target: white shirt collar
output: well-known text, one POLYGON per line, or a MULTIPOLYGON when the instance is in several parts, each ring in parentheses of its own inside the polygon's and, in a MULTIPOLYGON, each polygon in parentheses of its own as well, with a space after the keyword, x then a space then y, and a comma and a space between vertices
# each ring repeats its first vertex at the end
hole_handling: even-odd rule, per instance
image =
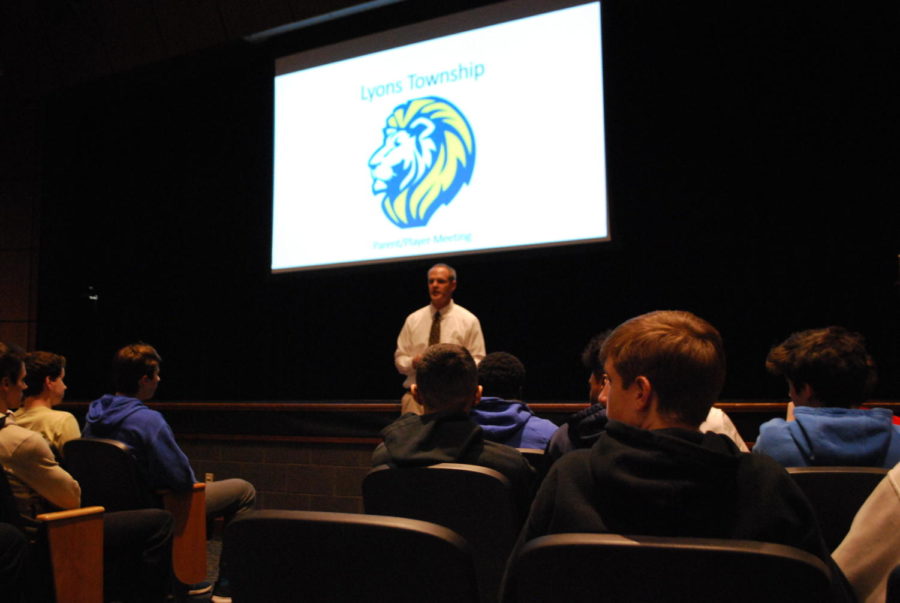
POLYGON ((440 311, 442 317, 446 316, 451 312, 455 305, 453 300, 451 299, 448 304, 438 311, 433 305, 429 304, 430 308, 430 313, 433 319, 435 312, 440 311))

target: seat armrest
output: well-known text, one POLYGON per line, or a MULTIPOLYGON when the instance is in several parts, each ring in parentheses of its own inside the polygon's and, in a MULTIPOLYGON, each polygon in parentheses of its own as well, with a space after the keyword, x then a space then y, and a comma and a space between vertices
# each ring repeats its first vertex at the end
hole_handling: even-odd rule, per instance
POLYGON ((100 603, 103 599, 103 518, 104 508, 99 506, 82 508, 41 514, 36 518, 41 524, 47 539, 53 575, 57 603, 100 603))
POLYGON ((206 538, 205 483, 195 483, 190 491, 183 492, 161 491, 164 508, 173 514, 174 520, 173 548, 172 552, 174 572, 179 581, 185 584, 194 584, 204 581, 206 577, 206 538))

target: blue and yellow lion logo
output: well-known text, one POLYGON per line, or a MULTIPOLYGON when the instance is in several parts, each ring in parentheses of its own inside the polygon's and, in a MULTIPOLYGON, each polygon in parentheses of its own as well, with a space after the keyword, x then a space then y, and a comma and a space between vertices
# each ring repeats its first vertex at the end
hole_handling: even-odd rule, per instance
POLYGON ((425 97, 412 100, 395 108, 387 119, 383 144, 370 158, 369 166, 373 180, 372 190, 376 194, 383 194, 382 208, 388 219, 398 227, 405 228, 426 225, 439 207, 450 203, 464 184, 468 184, 471 178, 475 157, 475 140, 467 120, 452 103, 437 97, 425 97))

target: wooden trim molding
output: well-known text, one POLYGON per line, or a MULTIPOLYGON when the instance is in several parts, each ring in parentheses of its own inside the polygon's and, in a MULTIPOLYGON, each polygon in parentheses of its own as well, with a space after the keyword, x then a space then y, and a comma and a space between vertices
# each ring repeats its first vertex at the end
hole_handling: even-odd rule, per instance
MULTIPOLYGON (((148 406, 163 413, 180 441, 253 442, 339 445, 377 445, 381 440, 380 431, 400 415, 400 402, 380 400, 356 400, 341 402, 306 401, 290 402, 235 402, 221 401, 149 402, 148 406)), ((715 404, 730 416, 746 439, 755 437, 761 423, 772 418, 785 415, 787 403, 768 400, 730 400, 715 404)), ((588 406, 586 402, 536 402, 528 404, 536 414, 560 424, 570 415, 588 406)), ((65 402, 60 408, 71 411, 82 424, 89 403, 83 401, 65 402)), ((885 407, 900 415, 900 401, 870 401, 864 407, 885 407)))
MULTIPOLYGON (((323 402, 236 402, 220 401, 198 402, 148 402, 146 406, 159 411, 244 412, 251 411, 350 413, 370 412, 379 413, 399 412, 400 402, 377 401, 323 402)), ((786 409, 787 402, 774 402, 770 400, 751 400, 749 401, 729 401, 717 402, 715 406, 729 413, 738 413, 779 412, 786 409)), ((574 413, 588 406, 587 402, 536 402, 528 402, 529 407, 537 413, 574 413)), ((896 414, 900 414, 900 401, 870 401, 863 404, 863 408, 872 408, 881 407, 893 410, 896 414)), ((58 408, 71 411, 85 410, 90 402, 82 401, 66 401, 58 408)))

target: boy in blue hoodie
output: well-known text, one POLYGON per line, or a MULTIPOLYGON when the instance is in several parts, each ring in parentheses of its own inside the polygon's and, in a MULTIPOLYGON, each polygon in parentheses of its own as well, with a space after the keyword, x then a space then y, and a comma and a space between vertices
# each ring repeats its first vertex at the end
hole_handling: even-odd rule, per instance
POLYGON ((768 371, 786 378, 790 400, 787 419, 772 419, 762 425, 753 452, 770 455, 786 467, 805 466, 869 466, 891 468, 900 461, 900 426, 892 424, 893 416, 889 410, 877 408, 869 410, 859 408, 874 386, 876 379, 874 362, 867 352, 862 335, 837 326, 794 333, 786 340, 771 350, 766 361, 768 371))
MULTIPOLYGON (((149 486, 154 489, 170 489, 174 491, 188 491, 197 480, 188 459, 176 442, 171 428, 160 413, 148 407, 143 403, 154 396, 159 383, 161 357, 153 347, 143 342, 122 347, 115 355, 112 368, 116 393, 105 395, 92 402, 88 410, 83 436, 118 440, 130 446, 149 486)), ((226 524, 236 516, 251 509, 255 501, 255 489, 250 483, 239 478, 206 483, 206 519, 224 517, 226 524)), ((220 565, 219 575, 212 601, 222 603, 230 601, 229 586, 224 566, 220 565)))
POLYGON ((513 447, 520 448, 544 450, 558 426, 550 420, 537 417, 521 399, 525 377, 525 367, 517 357, 505 352, 494 352, 487 355, 478 366, 478 379, 484 393, 479 402, 471 411, 471 419, 482 427, 486 439, 513 447))

